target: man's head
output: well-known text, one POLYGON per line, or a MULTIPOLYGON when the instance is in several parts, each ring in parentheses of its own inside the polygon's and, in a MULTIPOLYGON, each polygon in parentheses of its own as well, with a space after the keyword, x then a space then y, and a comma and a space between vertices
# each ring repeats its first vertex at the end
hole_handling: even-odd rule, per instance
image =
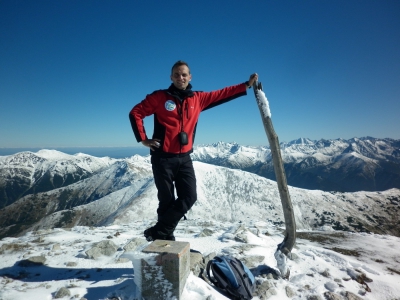
POLYGON ((185 90, 187 87, 192 78, 188 64, 185 62, 180 60, 174 64, 171 70, 171 77, 170 75, 171 80, 176 88, 183 90, 185 90))

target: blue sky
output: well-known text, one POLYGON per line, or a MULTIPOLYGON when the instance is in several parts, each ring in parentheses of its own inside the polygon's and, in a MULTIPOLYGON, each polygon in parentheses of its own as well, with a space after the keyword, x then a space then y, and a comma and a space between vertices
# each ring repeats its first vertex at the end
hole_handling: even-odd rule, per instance
MULTIPOLYGON (((272 120, 280 141, 290 141, 297 138, 326 139, 361 137, 366 136, 400 138, 400 1, 335 1, 207 1, 82 1, 72 0, 42 1, 0 0, 0 147, 29 147, 138 146, 127 118, 130 109, 152 91, 170 86, 170 68, 174 62, 181 59, 187 61, 191 67, 193 89, 207 91, 246 81, 251 73, 257 72, 270 104, 272 120)), ((201 115, 196 136, 196 144, 235 141, 244 145, 268 145, 258 109, 251 89, 247 95, 205 112, 201 115)), ((148 133, 152 131, 152 117, 145 121, 148 133)))

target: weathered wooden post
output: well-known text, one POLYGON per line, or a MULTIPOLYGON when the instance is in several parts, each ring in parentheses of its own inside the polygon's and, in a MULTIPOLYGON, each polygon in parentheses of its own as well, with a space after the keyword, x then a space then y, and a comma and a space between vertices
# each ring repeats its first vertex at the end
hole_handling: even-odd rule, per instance
POLYGON ((272 123, 270 110, 267 98, 262 90, 261 82, 254 82, 253 86, 254 92, 260 112, 265 131, 269 142, 272 156, 275 174, 283 210, 286 228, 285 237, 281 244, 278 245, 277 253, 274 254, 278 262, 278 267, 283 277, 288 279, 290 272, 287 268, 281 253, 282 253, 288 257, 295 243, 296 235, 296 226, 292 204, 289 193, 279 143, 278 137, 273 127, 272 123))

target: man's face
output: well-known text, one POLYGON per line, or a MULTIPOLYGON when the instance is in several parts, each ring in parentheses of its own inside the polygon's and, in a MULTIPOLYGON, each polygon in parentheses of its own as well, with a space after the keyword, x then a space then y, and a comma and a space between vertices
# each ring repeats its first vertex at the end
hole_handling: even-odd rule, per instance
POLYGON ((190 72, 189 68, 185 65, 181 65, 174 68, 172 73, 170 77, 175 87, 179 88, 177 89, 185 90, 187 87, 192 78, 190 72))

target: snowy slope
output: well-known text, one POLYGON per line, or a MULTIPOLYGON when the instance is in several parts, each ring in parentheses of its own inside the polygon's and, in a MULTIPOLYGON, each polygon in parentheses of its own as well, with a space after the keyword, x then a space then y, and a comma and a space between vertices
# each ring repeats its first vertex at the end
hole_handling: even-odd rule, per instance
MULTIPOLYGON (((253 300, 268 299, 272 300, 293 299, 297 300, 304 299, 389 300, 398 299, 400 292, 400 265, 396 249, 400 249, 400 239, 392 236, 324 231, 301 232, 293 252, 293 260, 287 261, 291 274, 289 281, 273 277, 270 268, 276 271, 276 262, 273 256, 277 245, 283 238, 281 230, 272 224, 261 220, 253 220, 241 223, 221 222, 214 220, 189 220, 180 222, 176 231, 177 240, 190 243, 191 248, 201 252, 204 259, 222 254, 235 256, 241 260, 251 269, 257 280, 257 288, 253 300)), ((78 226, 69 230, 55 229, 32 232, 18 238, 6 238, 0 241, 0 300, 42 300, 58 298, 62 299, 113 300, 134 300, 137 288, 134 282, 135 271, 129 258, 134 258, 137 252, 147 244, 142 237, 142 232, 150 224, 144 220, 131 223, 104 227, 92 227, 78 226), (112 241, 117 248, 108 256, 102 256, 92 259, 85 253, 103 240, 112 241), (60 298, 59 294, 62 290, 70 296, 60 298), (30 259, 41 260, 36 264, 29 264, 30 259), (135 244, 138 248, 129 246, 135 244)), ((228 299, 214 287, 199 277, 198 269, 193 266, 182 295, 183 300, 217 300, 228 299)))
MULTIPOLYGON (((379 192, 357 192, 351 193, 329 192, 289 187, 298 231, 298 238, 293 253, 293 259, 288 262, 291 272, 290 281, 271 277, 270 268, 276 269, 274 254, 276 247, 283 239, 284 225, 278 190, 275 182, 252 173, 194 161, 198 187, 198 200, 187 216, 189 220, 180 222, 176 232, 177 241, 190 241, 191 248, 201 252, 204 258, 218 254, 230 254, 242 260, 250 267, 258 282, 257 290, 254 299, 334 299, 397 299, 400 294, 400 265, 396 249, 400 247, 399 230, 400 189, 395 189, 379 192)), ((75 166, 87 171, 90 176, 55 189, 24 196, 12 204, 0 210, 1 232, 19 229, 24 235, 17 237, 7 237, 0 240, 0 300, 39 300, 56 298, 62 287, 71 293, 62 299, 114 299, 135 300, 134 268, 128 258, 135 254, 132 244, 143 245, 143 231, 156 221, 157 197, 148 157, 135 156, 128 159, 93 158, 82 154, 71 156, 51 151, 41 152, 0 158, 0 164, 20 166, 25 170, 39 170, 45 165, 53 167, 43 169, 73 172, 75 166), (116 248, 112 255, 93 259, 85 252, 103 240, 114 241, 116 248), (31 257, 42 261, 36 265, 28 264, 31 257), (21 221, 17 224, 12 222, 14 217, 21 221)), ((182 299, 227 299, 220 292, 199 277, 196 268, 191 272, 182 299)), ((246 162, 262 160, 260 152, 240 146, 231 146, 229 153, 237 154, 234 160, 239 161, 244 157, 246 162)), ((312 156, 301 162, 312 164, 312 158, 326 158, 333 152, 325 147, 325 152, 312 152, 312 156)), ((355 158, 353 149, 341 153, 348 159, 347 168, 355 158)), ((224 144, 219 144, 219 151, 207 151, 218 159, 224 151, 224 144)), ((377 161, 375 157, 366 157, 363 149, 355 153, 362 156, 362 161, 377 161)), ((303 139, 295 143, 296 147, 309 147, 312 142, 303 139)))
MULTIPOLYGON (((50 150, 43 150, 36 153, 21 153, 14 156, 2 157, 2 164, 8 166, 0 170, 7 172, 20 166, 28 174, 39 173, 38 170, 46 169, 48 174, 53 174, 52 178, 75 176, 77 181, 58 188, 40 191, 39 185, 35 187, 35 193, 29 194, 0 210, 0 236, 11 236, 37 228, 68 227, 79 225, 106 225, 114 223, 125 223, 154 217, 154 209, 157 205, 156 194, 148 157, 135 156, 125 159, 96 158, 82 154, 70 155, 50 150), (80 178, 81 170, 85 170, 87 175, 80 178)), ((283 224, 283 219, 278 191, 275 182, 245 171, 228 169, 198 162, 194 163, 198 181, 198 201, 190 213, 199 218, 213 218, 229 221, 243 220, 244 216, 248 218, 259 218, 279 224, 283 224), (236 207, 246 204, 244 214, 236 207)), ((325 225, 344 230, 397 234, 399 230, 396 225, 400 199, 398 189, 393 189, 382 192, 337 193, 291 188, 290 191, 296 214, 298 227, 303 229, 318 228, 325 225)), ((219 143, 208 149, 201 150, 209 156, 220 157, 225 153, 227 158, 239 163, 244 156, 247 162, 261 160, 268 148, 255 149, 231 144, 219 143)), ((374 170, 369 167, 377 160, 364 156, 359 160, 360 153, 342 152, 331 165, 331 169, 338 168, 350 172, 352 168, 363 169, 364 174, 374 174, 374 170)), ((314 156, 325 156, 333 151, 326 149, 343 141, 323 144, 324 153, 314 152, 312 157, 305 159, 298 165, 303 168, 313 164, 314 156)), ((291 144, 297 147, 317 147, 311 141, 302 139, 291 144)), ((265 168, 269 163, 263 163, 261 167, 265 168)), ((17 176, 12 177, 11 186, 17 176)), ((351 181, 344 177, 342 181, 351 181)))
MULTIPOLYGON (((152 178, 151 168, 148 163, 143 163, 143 160, 131 159, 116 161, 107 168, 102 169, 90 177, 64 187, 41 193, 25 196, 12 204, 0 210, 0 235, 7 236, 15 234, 24 230, 44 217, 58 211, 63 211, 69 216, 68 220, 76 218, 72 213, 71 209, 94 201, 116 192, 119 196, 125 188, 133 190, 138 189, 152 178)), ((99 213, 95 207, 95 211, 88 216, 84 216, 75 222, 82 222, 86 221, 85 225, 92 225, 99 220, 99 213)), ((62 226, 64 218, 62 214, 52 225, 58 227, 62 226)), ((107 217, 114 210, 106 210, 107 217)), ((118 207, 121 197, 117 198, 116 207, 118 207)))
POLYGON ((84 154, 69 155, 55 150, 41 150, 36 153, 28 152, 23 152, 8 156, 0 156, 0 208, 9 205, 25 195, 30 194, 49 191, 56 188, 62 187, 89 177, 97 172, 106 168, 113 164, 117 160, 106 157, 99 158, 84 154))
MULTIPOLYGON (((277 225, 284 225, 283 213, 278 190, 276 182, 264 178, 251 173, 202 163, 194 162, 197 181, 198 200, 186 216, 193 219, 210 219, 229 222, 234 222, 258 219, 267 221, 277 225)), ((328 227, 339 230, 397 234, 399 230, 396 224, 400 206, 400 190, 394 189, 382 192, 335 193, 289 187, 295 216, 298 229, 308 230, 328 227)), ((29 227, 25 231, 51 228, 60 226, 69 227, 80 225, 97 225, 125 224, 133 221, 152 220, 156 218, 155 209, 157 205, 157 192, 151 176, 150 164, 141 163, 144 177, 139 176, 137 171, 130 181, 131 185, 115 191, 95 201, 50 214, 29 227)), ((71 185, 66 188, 80 190, 88 185, 85 181, 71 185)), ((92 182, 97 184, 99 180, 86 179, 87 182, 92 182)), ((106 176, 115 178, 111 173, 106 176)))

